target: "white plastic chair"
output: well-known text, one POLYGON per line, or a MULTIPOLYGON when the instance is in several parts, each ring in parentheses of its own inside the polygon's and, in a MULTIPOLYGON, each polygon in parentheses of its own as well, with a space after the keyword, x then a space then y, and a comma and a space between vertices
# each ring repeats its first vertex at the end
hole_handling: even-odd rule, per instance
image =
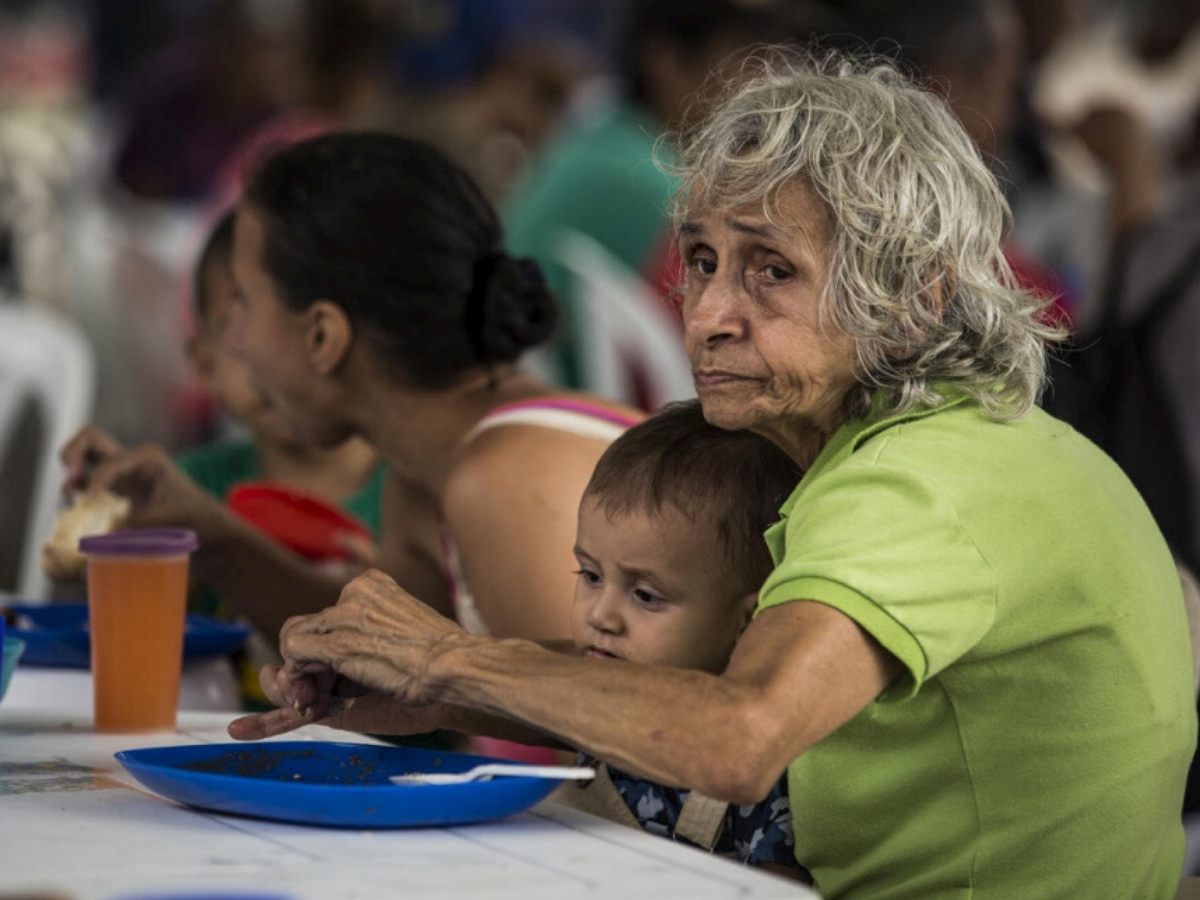
POLYGON ((670 401, 695 397, 690 363, 685 351, 680 329, 646 283, 594 239, 574 231, 563 234, 558 245, 558 259, 573 276, 573 297, 579 314, 580 359, 585 390, 632 404, 638 400, 631 362, 646 376, 653 409, 670 401))
POLYGON ((16 588, 19 595, 28 602, 48 601, 51 584, 42 571, 40 559, 41 546, 50 535, 59 506, 59 489, 63 474, 57 454, 64 443, 92 417, 95 388, 95 366, 92 348, 80 328, 72 321, 26 303, 0 302, 0 458, 10 453, 19 435, 19 424, 31 401, 42 423, 41 436, 31 477, 30 501, 23 534, 16 588))

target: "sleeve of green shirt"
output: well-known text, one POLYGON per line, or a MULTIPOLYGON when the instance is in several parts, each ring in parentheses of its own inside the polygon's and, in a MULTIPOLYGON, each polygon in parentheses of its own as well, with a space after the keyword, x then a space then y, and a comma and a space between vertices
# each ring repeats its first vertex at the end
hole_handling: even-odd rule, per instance
POLYGON ((774 528, 783 530, 783 552, 761 592, 759 610, 798 600, 811 600, 827 604, 851 617, 904 665, 910 677, 900 680, 885 696, 910 697, 926 679, 938 673, 971 649, 989 629, 994 618, 996 585, 990 569, 959 526, 955 511, 933 483, 903 470, 873 463, 846 463, 797 489, 801 493, 786 519, 774 528))

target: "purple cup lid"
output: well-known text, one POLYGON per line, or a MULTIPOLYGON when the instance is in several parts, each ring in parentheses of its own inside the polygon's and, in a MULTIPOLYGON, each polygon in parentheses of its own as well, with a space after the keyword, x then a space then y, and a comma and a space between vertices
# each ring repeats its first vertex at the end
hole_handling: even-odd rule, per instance
POLYGON ((199 547, 198 537, 193 530, 178 528, 147 528, 125 530, 82 538, 79 543, 81 553, 110 556, 175 556, 189 554, 199 547))

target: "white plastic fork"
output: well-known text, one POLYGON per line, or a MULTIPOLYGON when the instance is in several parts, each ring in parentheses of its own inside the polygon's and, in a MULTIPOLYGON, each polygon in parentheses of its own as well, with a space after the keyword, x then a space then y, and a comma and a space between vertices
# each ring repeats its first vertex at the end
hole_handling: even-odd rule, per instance
POLYGON ((594 778, 596 773, 595 768, 589 767, 545 766, 518 764, 489 763, 480 765, 461 773, 423 773, 415 772, 392 776, 388 779, 394 784, 403 785, 449 785, 489 779, 498 776, 525 777, 535 777, 565 780, 584 780, 594 778))

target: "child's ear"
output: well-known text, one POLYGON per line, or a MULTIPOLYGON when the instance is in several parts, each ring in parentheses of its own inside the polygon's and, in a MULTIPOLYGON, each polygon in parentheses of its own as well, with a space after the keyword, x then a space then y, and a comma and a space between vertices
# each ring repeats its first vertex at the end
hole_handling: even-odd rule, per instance
POLYGON ((336 303, 326 300, 317 300, 309 306, 305 313, 308 321, 307 346, 311 363, 320 374, 332 374, 346 358, 353 340, 353 327, 344 309, 336 303))
POLYGON ((188 359, 202 384, 207 386, 213 376, 215 364, 215 351, 211 340, 201 334, 195 334, 188 339, 185 345, 185 351, 188 359))

